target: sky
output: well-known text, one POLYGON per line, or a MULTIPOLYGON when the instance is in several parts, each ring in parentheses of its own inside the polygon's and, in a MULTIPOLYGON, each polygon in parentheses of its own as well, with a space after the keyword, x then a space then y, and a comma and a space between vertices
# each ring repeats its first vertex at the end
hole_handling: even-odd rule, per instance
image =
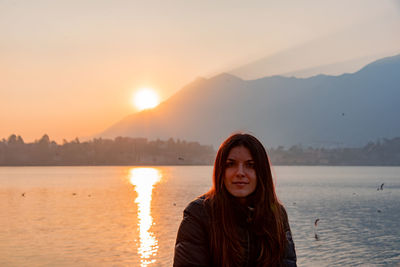
POLYGON ((126 116, 138 111, 132 104, 132 95, 143 87, 154 88, 162 100, 166 100, 187 84, 199 77, 210 77, 219 73, 234 71, 243 78, 250 79, 269 75, 289 73, 321 66, 332 66, 341 62, 332 74, 355 70, 367 61, 400 53, 400 1, 396 0, 274 1, 205 0, 199 1, 170 0, 166 1, 90 0, 26 1, 0 0, 0 138, 6 138, 13 133, 22 136, 27 143, 48 134, 52 140, 60 142, 78 137, 84 139, 99 133, 126 116), (244 68, 262 61, 267 68, 244 68))

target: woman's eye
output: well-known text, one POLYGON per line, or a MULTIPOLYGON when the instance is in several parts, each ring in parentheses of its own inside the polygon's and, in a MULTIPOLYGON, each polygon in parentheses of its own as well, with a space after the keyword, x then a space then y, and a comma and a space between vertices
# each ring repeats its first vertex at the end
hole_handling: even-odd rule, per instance
POLYGON ((232 162, 226 162, 226 165, 225 166, 227 167, 231 167, 235 164, 232 162))
POLYGON ((249 162, 248 164, 247 162, 247 167, 250 168, 254 168, 255 166, 253 162, 249 162))

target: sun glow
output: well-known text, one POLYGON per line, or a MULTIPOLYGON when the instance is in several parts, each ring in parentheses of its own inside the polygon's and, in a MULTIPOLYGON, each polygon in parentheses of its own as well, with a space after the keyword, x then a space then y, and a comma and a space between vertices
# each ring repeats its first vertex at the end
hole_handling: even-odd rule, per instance
POLYGON ((151 88, 140 88, 135 94, 133 98, 133 103, 135 107, 139 110, 150 109, 156 107, 159 103, 159 97, 155 90, 151 88))

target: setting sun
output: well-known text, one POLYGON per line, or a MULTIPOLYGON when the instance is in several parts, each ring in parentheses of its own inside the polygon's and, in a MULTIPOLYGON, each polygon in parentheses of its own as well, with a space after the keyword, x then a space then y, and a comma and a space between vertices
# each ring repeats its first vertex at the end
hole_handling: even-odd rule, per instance
POLYGON ((153 89, 149 88, 142 88, 136 92, 133 99, 133 103, 135 107, 139 110, 150 109, 156 107, 159 103, 159 98, 157 93, 153 89))

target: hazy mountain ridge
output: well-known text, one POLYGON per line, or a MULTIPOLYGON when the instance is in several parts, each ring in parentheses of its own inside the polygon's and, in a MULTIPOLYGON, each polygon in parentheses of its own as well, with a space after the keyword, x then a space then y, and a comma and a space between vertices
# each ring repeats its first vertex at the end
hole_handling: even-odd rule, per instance
POLYGON ((111 137, 121 136, 144 137, 151 139, 171 137, 199 141, 200 143, 217 145, 227 136, 234 131, 250 131, 259 137, 270 147, 281 145, 289 146, 295 144, 318 146, 360 146, 379 138, 392 138, 400 135, 400 127, 397 117, 400 112, 400 107, 397 103, 400 99, 400 55, 379 60, 367 65, 355 73, 337 76, 319 75, 308 78, 301 78, 274 76, 253 80, 244 80, 229 74, 221 74, 209 79, 199 79, 189 84, 169 99, 160 104, 157 108, 128 116, 105 131, 98 136, 111 137))

